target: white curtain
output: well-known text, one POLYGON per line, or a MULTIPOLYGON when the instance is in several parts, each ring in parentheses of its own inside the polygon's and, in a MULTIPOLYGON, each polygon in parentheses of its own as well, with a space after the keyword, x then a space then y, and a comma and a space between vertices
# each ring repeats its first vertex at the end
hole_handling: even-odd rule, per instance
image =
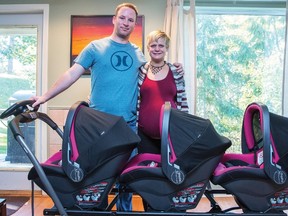
POLYGON ((288 3, 286 0, 286 26, 285 43, 285 52, 284 57, 285 55, 284 62, 283 79, 283 85, 282 102, 283 114, 284 116, 288 116, 288 101, 287 97, 288 93, 288 76, 287 78, 288 70, 288 3))
POLYGON ((177 62, 182 63, 185 71, 185 78, 186 90, 189 108, 189 112, 192 114, 195 114, 196 102, 196 41, 196 32, 195 9, 195 0, 190 0, 190 5, 189 9, 184 10, 183 5, 184 0, 167 0, 166 10, 165 14, 164 25, 164 31, 169 35, 171 39, 169 51, 167 57, 167 61, 173 63, 177 62))

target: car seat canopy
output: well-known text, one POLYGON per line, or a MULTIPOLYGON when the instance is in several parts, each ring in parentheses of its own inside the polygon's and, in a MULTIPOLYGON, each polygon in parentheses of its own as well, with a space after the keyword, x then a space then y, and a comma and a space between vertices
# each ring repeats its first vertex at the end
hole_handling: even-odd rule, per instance
POLYGON ((184 169, 188 171, 192 169, 200 163, 210 158, 224 153, 226 149, 230 147, 231 141, 225 137, 218 134, 214 127, 209 119, 205 119, 200 117, 188 114, 175 109, 171 109, 169 129, 169 134, 177 162, 184 169))
POLYGON ((76 182, 81 181, 84 177, 86 175, 105 163, 118 155, 130 152, 135 148, 140 139, 132 129, 128 126, 123 117, 116 116, 89 108, 87 104, 75 104, 69 111, 65 125, 62 148, 63 156, 63 169, 71 179, 76 182))
POLYGON ((166 102, 162 107, 161 114, 162 123, 161 134, 161 144, 162 166, 162 170, 168 179, 175 184, 183 184, 187 174, 195 168, 211 158, 225 154, 226 149, 230 147, 231 143, 229 139, 218 134, 214 128, 210 120, 195 116, 172 108, 170 103, 166 102))

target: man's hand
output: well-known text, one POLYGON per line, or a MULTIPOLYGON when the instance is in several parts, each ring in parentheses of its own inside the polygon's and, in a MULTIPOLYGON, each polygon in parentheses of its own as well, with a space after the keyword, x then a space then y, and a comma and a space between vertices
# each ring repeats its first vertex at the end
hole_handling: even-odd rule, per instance
POLYGON ((173 64, 176 68, 177 72, 181 74, 183 76, 185 73, 183 67, 184 66, 180 63, 175 63, 173 64))
POLYGON ((43 97, 37 96, 32 96, 30 99, 35 101, 36 102, 32 104, 32 107, 35 107, 40 106, 40 105, 45 103, 46 101, 43 97))

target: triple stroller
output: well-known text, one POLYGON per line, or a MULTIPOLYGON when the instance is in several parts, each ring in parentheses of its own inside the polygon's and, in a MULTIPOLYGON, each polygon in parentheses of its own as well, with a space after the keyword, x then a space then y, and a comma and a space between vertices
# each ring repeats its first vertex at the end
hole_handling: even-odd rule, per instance
POLYGON ((151 215, 225 215, 229 214, 258 215, 286 215, 284 210, 288 209, 288 182, 287 178, 288 166, 288 119, 270 112, 264 104, 254 103, 248 105, 244 113, 242 131, 242 153, 225 153, 230 146, 232 141, 216 132, 210 120, 173 109, 169 103, 163 104, 159 123, 161 134, 161 154, 143 153, 129 159, 132 152, 140 141, 139 137, 129 128, 123 118, 91 109, 86 102, 80 101, 73 104, 68 113, 63 132, 48 115, 31 108, 33 101, 25 100, 14 104, 1 114, 1 119, 14 115, 8 126, 17 141, 24 150, 33 165, 28 175, 28 179, 35 183, 52 198, 55 205, 52 209, 44 209, 43 215, 151 215), (27 146, 19 125, 23 123, 28 124, 38 119, 43 121, 59 134, 62 139, 62 150, 51 156, 45 163, 40 163, 27 146), (128 192, 140 195, 143 201, 144 211, 135 212, 123 212, 111 210, 121 194, 128 192), (238 206, 227 209, 221 209, 214 198, 219 194, 225 194, 234 198, 238 206), (210 212, 192 213, 197 206, 203 196, 207 197, 211 204, 210 212), (117 194, 112 202, 108 203, 108 194, 117 194), (224 188, 220 190, 214 190, 210 183, 224 188), (233 209, 240 209, 242 213, 235 213, 233 209), (119 189, 114 187, 116 183, 120 183, 119 189))

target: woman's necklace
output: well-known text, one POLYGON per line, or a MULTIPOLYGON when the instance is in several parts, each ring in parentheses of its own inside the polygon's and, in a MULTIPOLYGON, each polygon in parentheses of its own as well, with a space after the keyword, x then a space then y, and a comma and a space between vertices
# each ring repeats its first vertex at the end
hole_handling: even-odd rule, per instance
POLYGON ((164 61, 163 65, 159 66, 155 66, 150 63, 149 64, 150 69, 151 67, 151 72, 155 75, 162 70, 163 66, 164 67, 166 63, 166 61, 164 61))

